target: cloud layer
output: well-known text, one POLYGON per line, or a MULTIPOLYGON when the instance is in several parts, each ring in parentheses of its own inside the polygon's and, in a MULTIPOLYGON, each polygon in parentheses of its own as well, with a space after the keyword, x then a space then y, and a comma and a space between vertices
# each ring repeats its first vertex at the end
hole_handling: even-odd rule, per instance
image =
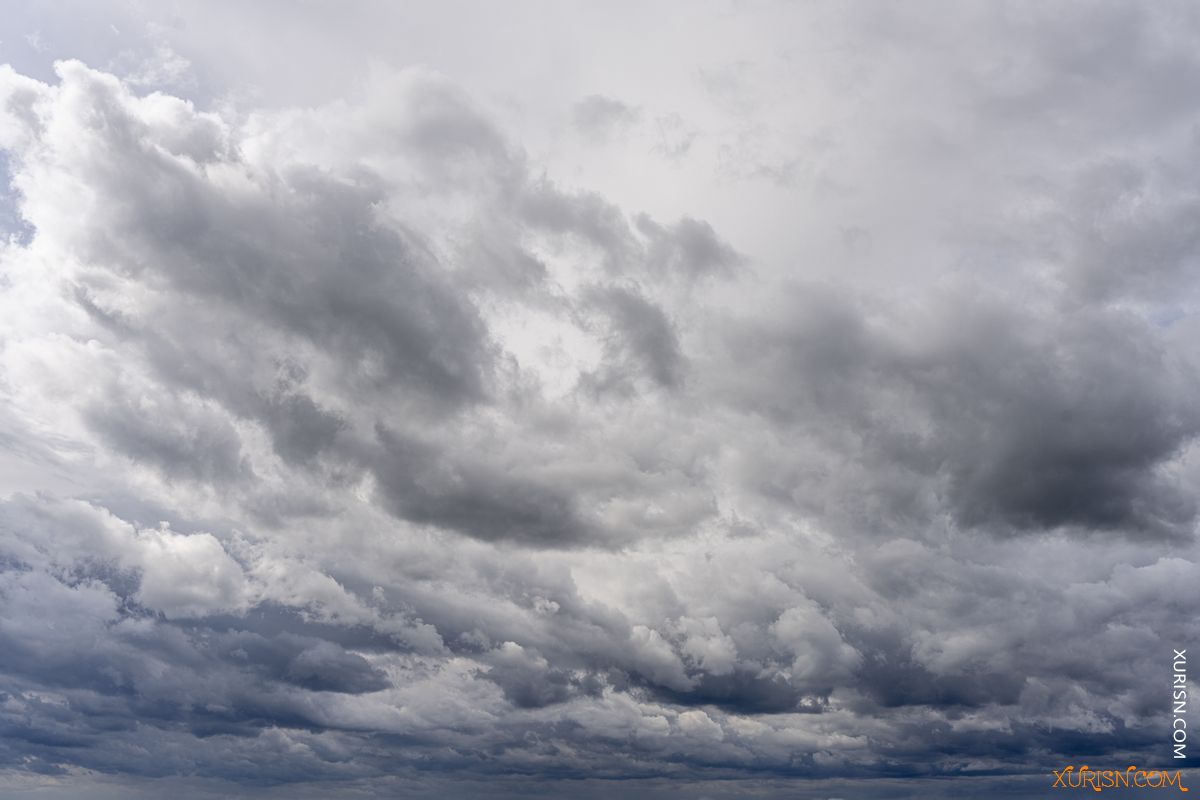
POLYGON ((702 65, 691 73, 695 102, 583 87, 562 101, 551 148, 483 94, 431 67, 376 68, 358 89, 316 102, 198 101, 206 73, 159 40, 149 56, 94 68, 66 58, 40 79, 0 67, 0 163, 12 186, 0 209, 0 477, 0 773, 46 796, 134 796, 169 784, 181 796, 363 793, 382 796, 606 795, 805 796, 1036 796, 1042 774, 1078 759, 1145 765, 1168 757, 1164 674, 1172 649, 1196 640, 1200 361, 1196 359, 1195 117, 1167 87, 1198 80, 1193 12, 1111 4, 1086 21, 1095 45, 1075 45, 1078 14, 1026 4, 998 10, 810 10, 836 47, 702 65), (628 200, 663 175, 718 187, 695 198, 628 200), (573 158, 615 165, 607 177, 564 167, 573 158))

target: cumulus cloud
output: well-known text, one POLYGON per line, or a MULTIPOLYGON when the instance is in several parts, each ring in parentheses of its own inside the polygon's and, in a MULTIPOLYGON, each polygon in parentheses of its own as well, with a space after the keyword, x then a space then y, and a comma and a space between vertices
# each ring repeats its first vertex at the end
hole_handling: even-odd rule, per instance
MULTIPOLYGON (((916 7, 907 15, 891 9, 743 10, 736 37, 767 46, 719 60, 651 14, 640 21, 692 61, 676 83, 658 51, 631 54, 647 79, 612 78, 612 96, 589 93, 571 70, 544 79, 549 98, 512 99, 530 64, 507 63, 499 76, 378 61, 351 90, 289 103, 252 91, 223 86, 207 26, 230 10, 194 11, 195 26, 155 27, 151 52, 129 51, 124 77, 72 60, 0 71, 0 337, 0 775, 35 794, 173 791, 181 796, 526 796, 535 792, 633 796, 961 796, 1044 791, 1029 775, 1087 757, 1121 764, 1163 761, 1164 658, 1195 637, 1199 361, 1194 355, 1193 118, 1163 78, 1196 76, 1191 14, 1107 3, 1086 24, 1099 44, 1078 45, 1077 10, 916 7), (788 29, 833 32, 836 45, 808 48, 779 38, 788 29), (594 165, 562 158, 584 138, 594 165)), ((296 41, 327 24, 316 7, 298 13, 296 41)), ((365 44, 377 34, 354 11, 343 22, 365 44)), ((401 30, 395 10, 374 7, 380 27, 401 30)), ((360 63, 331 40, 328 60, 360 63)))

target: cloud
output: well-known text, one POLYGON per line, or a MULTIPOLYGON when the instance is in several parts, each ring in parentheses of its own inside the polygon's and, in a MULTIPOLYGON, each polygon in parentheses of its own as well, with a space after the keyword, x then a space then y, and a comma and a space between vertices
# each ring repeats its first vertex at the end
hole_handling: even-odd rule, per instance
MULTIPOLYGON (((586 95, 584 72, 547 76, 521 61, 439 69, 379 63, 349 90, 300 104, 211 86, 221 73, 200 24, 159 30, 165 54, 187 53, 195 83, 152 72, 123 78, 66 60, 54 72, 0 70, 0 147, 12 186, 1 206, 0 354, 0 632, 0 771, 37 792, 207 795, 526 796, 537 794, 660 796, 990 796, 1044 791, 1029 775, 1077 758, 1148 764, 1160 745, 1161 653, 1195 635, 1197 443, 1195 317, 1191 114, 1163 78, 1193 74, 1191 17, 1106 4, 1086 26, 1102 41, 1080 44, 1073 11, 917 10, 901 21, 889 10, 750 9, 687 43, 646 10, 664 54, 631 49, 629 72, 610 70, 612 96, 586 95), (605 143, 573 170, 581 136, 605 143), (776 164, 775 184, 744 180, 776 164)), ((316 8, 297 12, 297 42, 328 22, 316 8)), ((292 84, 320 77, 297 60, 292 84)), ((344 25, 373 42, 354 11, 344 25)))
MULTIPOLYGON (((1198 433, 1189 401, 1197 375, 1191 367, 1165 348, 1151 328, 1123 309, 1036 307, 1019 310, 977 288, 932 296, 912 319, 893 317, 872 325, 858 300, 820 287, 797 287, 770 322, 734 322, 727 337, 722 376, 733 403, 771 418, 799 437, 826 440, 817 447, 852 448, 858 455, 846 470, 859 470, 865 462, 875 479, 895 475, 876 488, 852 471, 843 475, 877 497, 882 516, 896 519, 918 507, 927 492, 939 491, 960 525, 1040 531, 1065 526, 1157 536, 1190 532, 1196 512, 1178 481, 1178 461, 1198 433)), ((819 483, 790 490, 790 503, 814 504, 838 487, 819 483)))
POLYGON ((607 288, 593 293, 593 302, 608 319, 611 329, 605 343, 604 363, 599 373, 588 377, 598 390, 619 386, 633 375, 640 374, 659 386, 670 388, 677 386, 683 379, 684 361, 673 325, 661 308, 632 291, 619 288, 607 288))
POLYGON ((618 100, 593 93, 572 105, 572 121, 577 130, 586 137, 595 141, 604 141, 624 128, 637 122, 640 116, 638 110, 618 100))

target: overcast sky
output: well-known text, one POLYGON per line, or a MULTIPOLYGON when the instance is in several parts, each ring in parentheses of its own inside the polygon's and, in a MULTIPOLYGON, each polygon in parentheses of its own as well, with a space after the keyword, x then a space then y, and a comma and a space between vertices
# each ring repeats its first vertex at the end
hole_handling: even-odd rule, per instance
POLYGON ((1063 765, 1169 765, 1171 650, 1200 644, 1200 493, 1200 7, 1186 2, 84 2, 6 1, 0 24, 0 276, 0 798, 767 798, 1042 797, 1063 765))

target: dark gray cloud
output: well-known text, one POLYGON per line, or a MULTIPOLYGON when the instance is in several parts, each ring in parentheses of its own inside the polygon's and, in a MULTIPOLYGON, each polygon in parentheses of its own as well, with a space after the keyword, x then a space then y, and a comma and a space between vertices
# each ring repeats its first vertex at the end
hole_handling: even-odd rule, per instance
POLYGON ((683 380, 685 362, 673 324, 661 308, 633 291, 621 288, 607 288, 592 292, 592 302, 608 320, 610 328, 605 343, 605 360, 599 371, 587 376, 587 383, 599 391, 629 389, 628 383, 634 375, 642 375, 661 387, 674 388, 683 380))
MULTIPOLYGON (((90 224, 72 240, 93 269, 78 278, 98 294, 115 280, 135 280, 160 293, 178 293, 198 303, 219 307, 231 329, 220 332, 228 345, 264 323, 286 337, 319 345, 337 356, 349 378, 377 385, 398 385, 442 403, 477 399, 484 391, 490 355, 482 325, 471 307, 461 300, 421 244, 375 222, 372 204, 381 200, 367 179, 359 183, 337 180, 301 165, 263 176, 244 193, 226 193, 218 176, 245 168, 214 119, 195 115, 151 128, 145 118, 161 112, 149 101, 137 109, 117 81, 68 62, 59 68, 65 80, 62 101, 67 109, 79 104, 95 115, 83 129, 71 177, 105 200, 88 208, 90 224)), ((178 337, 186 332, 156 323, 170 310, 149 304, 144 317, 130 323, 143 329, 164 327, 178 337)), ((451 125, 457 118, 434 123, 451 125)))
POLYGON ((135 401, 116 388, 107 394, 108 402, 84 414, 89 426, 106 444, 134 461, 155 465, 168 475, 218 485, 245 480, 251 477, 240 450, 240 441, 235 430, 223 415, 205 412, 204 408, 189 407, 186 401, 176 401, 167 409, 135 405, 135 401))
MULTIPOLYGON (((1192 367, 1168 350, 1149 325, 1121 309, 1044 307, 1016 310, 980 293, 955 292, 933 299, 915 320, 891 318, 885 326, 867 322, 870 311, 844 295, 818 287, 797 287, 768 321, 737 322, 731 329, 722 378, 735 402, 838 447, 852 446, 874 469, 920 477, 909 490, 916 495, 932 485, 943 486, 948 509, 962 525, 1036 531, 1064 526, 1150 535, 1189 534, 1197 509, 1170 466, 1200 431, 1191 398, 1198 377, 1192 367)), ((782 488, 790 498, 811 507, 828 486, 782 488)), ((905 503, 903 497, 883 501, 886 517, 890 503, 905 503)))
POLYGON ((575 239, 596 249, 607 272, 619 274, 634 267, 637 260, 637 245, 622 211, 598 194, 591 192, 567 193, 544 181, 531 185, 521 198, 521 216, 529 224, 554 234, 575 239))
POLYGON ((374 473, 383 498, 395 513, 414 522, 445 527, 486 541, 513 540, 534 544, 565 545, 590 539, 588 524, 578 509, 573 495, 561 487, 529 480, 498 465, 488 464, 485 454, 473 453, 474 458, 456 458, 416 439, 402 437, 382 427, 378 433, 382 448, 374 473))
POLYGON ((670 227, 661 226, 645 214, 639 214, 636 219, 637 229, 650 240, 650 262, 656 266, 695 279, 711 275, 727 275, 744 262, 744 257, 717 236, 711 225, 701 220, 685 217, 670 227))

